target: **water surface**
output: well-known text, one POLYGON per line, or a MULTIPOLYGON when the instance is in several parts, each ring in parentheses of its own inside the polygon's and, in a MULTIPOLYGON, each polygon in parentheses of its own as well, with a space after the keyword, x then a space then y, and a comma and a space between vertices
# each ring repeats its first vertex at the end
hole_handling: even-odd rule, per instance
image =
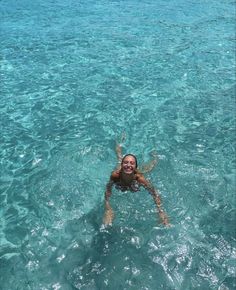
POLYGON ((0 243, 0 288, 4 290, 26 289, 99 290, 107 289, 172 290, 205 289, 230 290, 236 288, 235 198, 235 3, 231 1, 212 0, 208 1, 164 1, 158 0, 92 1, 10 1, 1 0, 1 40, 0 163, 1 218, 0 243), (120 193, 114 190, 111 202, 117 216, 111 228, 101 229, 105 185, 116 162, 115 143, 124 131, 127 135, 123 145, 124 153, 131 152, 137 155, 140 164, 149 160, 153 151, 158 151, 159 165, 147 176, 160 191, 164 207, 170 218, 172 228, 166 228, 161 225, 150 196, 145 190, 135 193, 120 193))

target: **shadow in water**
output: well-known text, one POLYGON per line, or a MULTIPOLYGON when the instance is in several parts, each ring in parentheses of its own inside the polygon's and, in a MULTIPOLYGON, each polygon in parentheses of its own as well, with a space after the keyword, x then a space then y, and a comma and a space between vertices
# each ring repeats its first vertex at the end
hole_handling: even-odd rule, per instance
MULTIPOLYGON (((72 288, 79 289, 142 289, 166 289, 164 290, 173 289, 163 268, 160 264, 154 263, 148 253, 147 239, 140 240, 140 232, 132 227, 116 225, 102 229, 101 224, 103 213, 103 206, 100 205, 88 214, 77 221, 77 229, 79 233, 76 238, 77 244, 77 248, 70 248, 67 252, 67 256, 64 262, 63 270, 66 275, 65 279, 69 282, 72 288), (87 229, 91 236, 83 236, 83 229, 87 229)), ((68 222, 67 231, 70 231, 74 226, 68 222)))

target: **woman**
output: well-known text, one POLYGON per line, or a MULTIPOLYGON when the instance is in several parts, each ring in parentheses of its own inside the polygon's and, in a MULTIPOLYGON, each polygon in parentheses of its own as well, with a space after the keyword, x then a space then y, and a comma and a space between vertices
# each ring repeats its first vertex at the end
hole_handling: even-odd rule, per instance
MULTIPOLYGON (((114 215, 113 211, 109 202, 112 192, 113 184, 118 189, 122 191, 128 191, 135 192, 139 190, 140 186, 142 186, 148 190, 152 196, 154 201, 156 205, 157 211, 160 217, 163 224, 167 226, 169 225, 168 217, 162 209, 161 206, 161 201, 160 196, 157 190, 147 181, 142 173, 137 169, 138 165, 137 162, 137 158, 132 154, 127 154, 122 159, 121 145, 118 144, 116 147, 117 156, 119 161, 119 166, 116 170, 111 173, 110 179, 106 187, 105 196, 105 205, 104 224, 107 225, 112 224, 113 219, 114 215)), ((153 160, 149 165, 145 167, 145 172, 150 171, 154 167, 158 160, 153 160)))

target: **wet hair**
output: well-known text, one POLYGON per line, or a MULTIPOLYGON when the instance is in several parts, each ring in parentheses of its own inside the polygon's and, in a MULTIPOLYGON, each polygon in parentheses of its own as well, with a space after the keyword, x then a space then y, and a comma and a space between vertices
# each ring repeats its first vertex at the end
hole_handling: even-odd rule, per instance
POLYGON ((122 158, 121 163, 122 164, 124 160, 127 156, 131 156, 135 159, 136 167, 135 167, 137 170, 138 164, 137 159, 135 155, 131 154, 127 154, 122 158))

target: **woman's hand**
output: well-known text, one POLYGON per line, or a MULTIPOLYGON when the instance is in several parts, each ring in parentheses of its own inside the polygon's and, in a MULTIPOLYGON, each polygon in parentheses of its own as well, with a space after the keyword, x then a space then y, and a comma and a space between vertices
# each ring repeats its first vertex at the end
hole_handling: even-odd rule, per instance
POLYGON ((170 226, 169 221, 167 214, 163 211, 160 211, 159 214, 163 224, 166 226, 170 226))
POLYGON ((103 220, 103 222, 105 226, 110 225, 112 225, 112 222, 114 218, 114 214, 112 208, 110 207, 108 208, 106 208, 103 220))
POLYGON ((105 226, 107 225, 111 225, 114 217, 114 214, 111 206, 110 205, 109 201, 107 200, 105 200, 105 211, 104 215, 103 222, 105 226))

